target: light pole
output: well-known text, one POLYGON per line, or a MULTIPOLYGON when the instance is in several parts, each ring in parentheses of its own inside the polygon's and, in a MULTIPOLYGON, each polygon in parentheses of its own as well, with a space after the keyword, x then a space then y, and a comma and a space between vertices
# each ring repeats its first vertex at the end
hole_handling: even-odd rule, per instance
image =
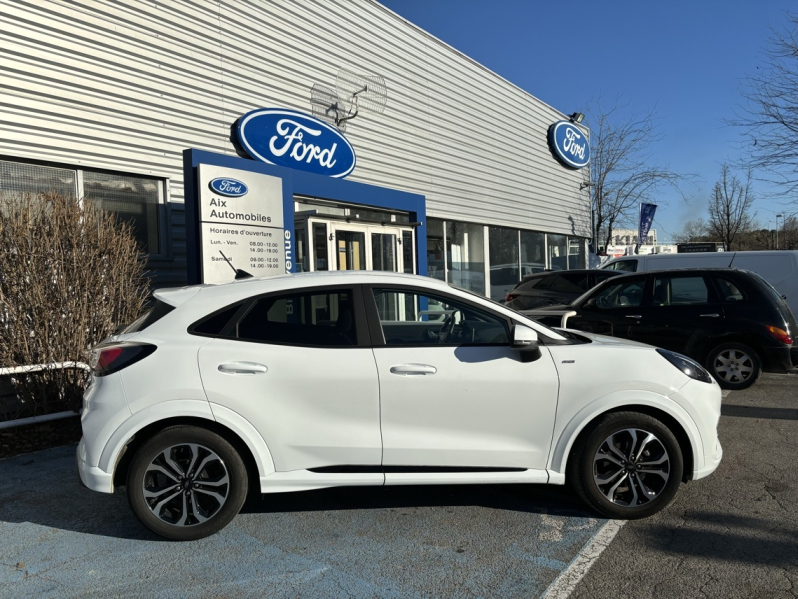
POLYGON ((782 218, 782 225, 783 223, 783 215, 781 214, 777 214, 776 217, 776 250, 780 249, 779 248, 779 218, 782 218))

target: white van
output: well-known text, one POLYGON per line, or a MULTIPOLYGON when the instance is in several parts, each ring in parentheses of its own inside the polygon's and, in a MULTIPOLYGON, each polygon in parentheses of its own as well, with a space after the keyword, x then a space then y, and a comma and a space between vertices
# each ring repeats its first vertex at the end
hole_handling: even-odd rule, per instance
POLYGON ((798 251, 738 251, 732 252, 684 253, 672 254, 655 254, 620 257, 607 262, 600 268, 632 272, 671 269, 730 267, 744 269, 757 273, 772 285, 781 295, 785 296, 788 304, 793 314, 798 314, 798 251))

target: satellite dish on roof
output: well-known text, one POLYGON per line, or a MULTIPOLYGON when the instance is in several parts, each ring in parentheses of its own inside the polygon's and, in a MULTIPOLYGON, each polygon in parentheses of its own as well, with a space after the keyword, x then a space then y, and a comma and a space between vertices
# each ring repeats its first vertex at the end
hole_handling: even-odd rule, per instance
POLYGON ((378 75, 360 75, 343 68, 338 71, 336 78, 335 90, 320 84, 314 84, 311 90, 311 104, 312 114, 318 118, 336 126, 343 132, 346 127, 346 122, 355 118, 361 110, 367 112, 382 113, 387 103, 387 92, 384 79, 378 75))

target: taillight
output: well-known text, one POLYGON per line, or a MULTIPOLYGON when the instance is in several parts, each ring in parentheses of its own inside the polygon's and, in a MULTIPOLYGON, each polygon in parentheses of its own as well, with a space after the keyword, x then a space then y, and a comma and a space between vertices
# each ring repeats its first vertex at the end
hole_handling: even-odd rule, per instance
POLYGON ((122 342, 106 345, 97 346, 92 351, 90 363, 95 376, 105 376, 117 372, 122 369, 137 362, 151 354, 156 350, 156 346, 151 344, 122 342))
POLYGON ((519 294, 514 294, 510 292, 511 293, 507 293, 506 296, 505 301, 508 302, 512 301, 518 297, 519 297, 519 294))
POLYGON ((792 345, 793 339, 787 332, 780 328, 771 325, 767 325, 767 329, 774 338, 783 343, 788 345, 792 345))

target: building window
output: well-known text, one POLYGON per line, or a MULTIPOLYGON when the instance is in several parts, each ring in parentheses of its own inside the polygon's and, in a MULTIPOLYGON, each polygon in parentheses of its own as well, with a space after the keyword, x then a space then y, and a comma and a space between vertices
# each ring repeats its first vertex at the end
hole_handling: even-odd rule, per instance
POLYGON ((444 227, 444 221, 439 219, 429 218, 427 221, 427 254, 428 276, 445 282, 445 250, 444 227))
POLYGON ((553 270, 568 270, 567 251, 567 239, 565 235, 547 234, 547 247, 549 258, 549 267, 553 270))
POLYGON ((495 302, 504 300, 507 292, 513 288, 520 281, 519 260, 519 230, 496 227, 489 227, 490 296, 495 302))
POLYGON ((142 251, 149 254, 162 254, 160 216, 164 198, 164 181, 156 178, 79 169, 46 166, 37 164, 0 160, 0 194, 39 194, 51 192, 66 196, 81 198, 105 210, 116 214, 120 220, 129 224, 142 251))
POLYGON ((480 294, 485 295, 485 274, 484 229, 483 225, 446 221, 447 265, 447 281, 454 285, 480 294))

